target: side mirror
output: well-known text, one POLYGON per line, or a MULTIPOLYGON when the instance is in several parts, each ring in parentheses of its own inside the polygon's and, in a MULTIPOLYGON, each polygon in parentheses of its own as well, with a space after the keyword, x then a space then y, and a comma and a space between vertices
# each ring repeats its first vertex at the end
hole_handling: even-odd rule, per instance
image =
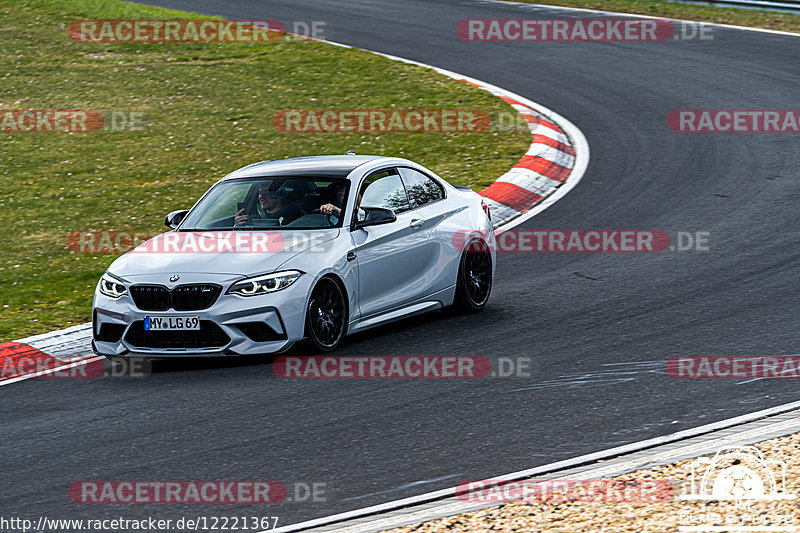
POLYGON ((175 228, 182 222, 189 210, 178 210, 170 213, 166 216, 164 221, 165 225, 171 228, 175 228))
POLYGON ((359 209, 364 212, 364 216, 363 220, 359 215, 359 219, 356 223, 356 229, 371 226, 395 222, 397 218, 394 212, 389 209, 374 207, 363 207, 359 209))

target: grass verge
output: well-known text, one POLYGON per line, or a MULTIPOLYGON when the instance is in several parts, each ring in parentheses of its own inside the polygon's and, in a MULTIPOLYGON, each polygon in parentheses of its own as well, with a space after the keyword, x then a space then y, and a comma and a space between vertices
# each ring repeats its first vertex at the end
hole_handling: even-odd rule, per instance
POLYGON ((513 165, 527 149, 531 135, 518 128, 471 133, 281 133, 271 125, 274 113, 288 109, 480 109, 492 115, 514 113, 506 103, 484 91, 424 69, 389 60, 369 53, 306 40, 285 39, 275 43, 168 43, 79 43, 68 38, 67 25, 78 19, 194 19, 210 17, 113 0, 0 0, 0 59, 5 68, 0 76, 0 110, 39 109, 131 110, 145 112, 146 131, 101 131, 93 133, 0 133, 0 327, 0 342, 88 321, 95 282, 115 256, 71 253, 66 244, 69 232, 92 230, 160 230, 166 212, 190 206, 216 179, 237 168, 257 161, 312 154, 342 154, 346 151, 409 157, 431 168, 450 181, 482 188, 513 165))

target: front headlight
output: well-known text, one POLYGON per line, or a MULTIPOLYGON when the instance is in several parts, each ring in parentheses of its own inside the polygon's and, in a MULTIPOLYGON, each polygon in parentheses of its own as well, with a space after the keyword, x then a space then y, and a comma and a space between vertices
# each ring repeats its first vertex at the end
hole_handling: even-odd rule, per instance
POLYGON ((101 278, 99 284, 99 291, 105 295, 115 299, 127 294, 127 289, 120 279, 114 277, 107 273, 105 273, 101 278))
POLYGON ((244 296, 250 296, 268 293, 278 291, 284 289, 294 283, 302 274, 302 272, 294 270, 285 271, 246 279, 235 283, 227 290, 228 294, 236 294, 244 296))

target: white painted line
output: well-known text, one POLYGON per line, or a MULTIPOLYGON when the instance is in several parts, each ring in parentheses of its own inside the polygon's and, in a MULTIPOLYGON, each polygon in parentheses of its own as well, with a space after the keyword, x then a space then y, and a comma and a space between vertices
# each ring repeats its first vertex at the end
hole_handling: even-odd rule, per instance
MULTIPOLYGON (((504 481, 515 481, 546 473, 587 464, 600 460, 635 452, 660 445, 674 442, 753 421, 773 415, 793 410, 800 409, 800 401, 798 401, 686 430, 667 435, 604 450, 557 462, 499 476, 492 476, 491 480, 504 481)), ((288 533, 362 517, 455 496, 457 487, 444 489, 347 512, 269 530, 273 533, 288 533)), ((766 431, 766 428, 753 428, 752 432, 757 435, 759 431, 766 431)), ((743 437, 739 435, 724 437, 733 440, 743 437)), ((785 421, 778 425, 789 426, 785 421)))
MULTIPOLYGON (((544 4, 527 3, 510 0, 479 0, 475 3, 491 3, 511 5, 522 7, 530 7, 569 11, 583 12, 624 17, 664 20, 732 29, 765 33, 770 34, 800 37, 800 33, 742 26, 710 22, 671 18, 667 17, 609 11, 544 4)), ((764 9, 764 11, 778 15, 785 13, 764 9)))
POLYGON ((21 381, 35 378, 57 372, 63 370, 75 367, 82 366, 95 361, 100 361, 106 358, 95 355, 93 356, 88 356, 85 358, 76 360, 75 362, 65 364, 52 368, 33 373, 2 380, 0 380, 0 387, 21 381))
MULTIPOLYGON (((643 457, 633 457, 625 461, 602 464, 581 472, 580 479, 607 479, 655 465, 668 464, 686 457, 696 457, 741 442, 755 442, 776 434, 795 431, 798 426, 798 419, 790 419, 752 428, 733 434, 701 441, 647 455, 643 457)), ((457 501, 406 513, 393 515, 385 518, 379 518, 351 526, 332 529, 337 533, 363 533, 396 527, 399 521, 409 524, 432 520, 432 516, 448 516, 465 513, 478 508, 491 507, 511 502, 494 502, 484 503, 465 501, 457 501)), ((540 475, 536 478, 544 477, 540 475)))
POLYGON ((11 378, 0 380, 0 386, 3 386, 63 370, 87 364, 91 362, 104 359, 104 357, 95 355, 92 351, 89 344, 91 340, 91 323, 86 323, 42 334, 38 334, 14 341, 18 343, 25 344, 58 360, 63 363, 53 368, 11 378))
MULTIPOLYGON (((535 117, 537 116, 529 111, 532 111, 529 107, 521 105, 513 104, 508 104, 522 115, 527 115, 535 117)), ((548 126, 540 124, 541 127, 547 128, 552 130, 553 129, 548 126)), ((498 96, 500 95, 494 94, 498 96)))

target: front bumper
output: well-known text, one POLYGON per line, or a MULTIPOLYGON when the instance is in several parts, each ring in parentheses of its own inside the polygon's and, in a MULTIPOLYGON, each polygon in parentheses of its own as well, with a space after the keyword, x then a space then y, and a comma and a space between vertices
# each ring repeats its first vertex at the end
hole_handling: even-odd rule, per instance
POLYGON ((147 311, 137 308, 130 294, 114 299, 96 292, 93 307, 93 348, 97 354, 113 356, 152 357, 183 357, 248 355, 280 352, 303 338, 306 300, 311 288, 312 276, 304 275, 288 288, 272 293, 248 297, 226 294, 227 286, 212 306, 207 309, 192 311, 147 311), (202 330, 193 332, 185 331, 171 333, 143 331, 143 322, 146 316, 199 316, 202 330))

